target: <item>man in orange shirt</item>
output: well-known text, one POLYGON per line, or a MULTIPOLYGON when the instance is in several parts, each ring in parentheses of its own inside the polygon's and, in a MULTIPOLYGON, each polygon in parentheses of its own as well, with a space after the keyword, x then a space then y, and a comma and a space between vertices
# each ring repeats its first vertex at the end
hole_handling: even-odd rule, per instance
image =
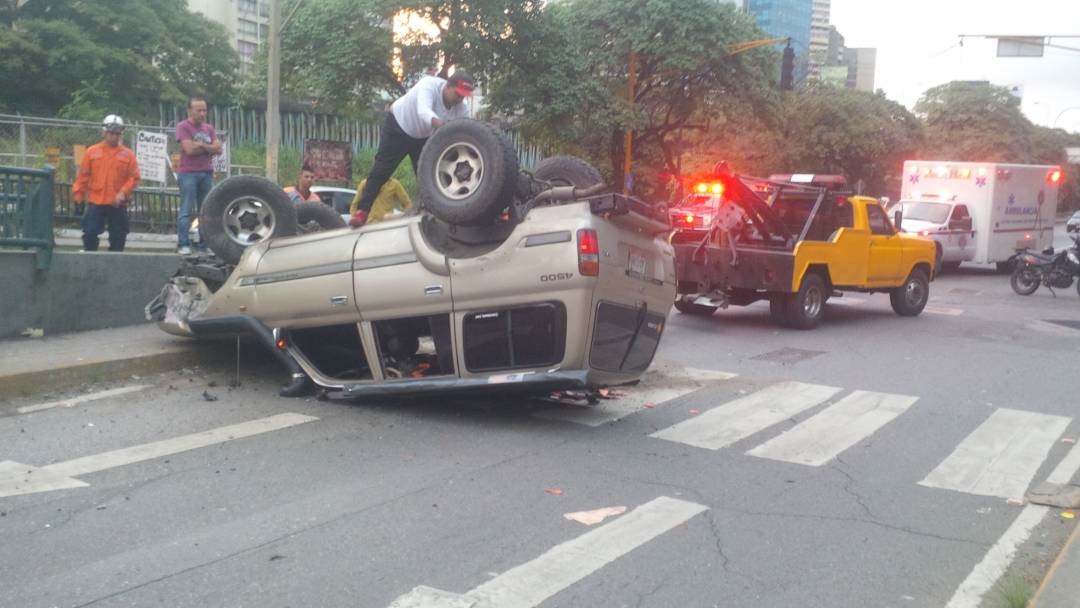
POLYGON ((321 202, 319 196, 310 190, 315 181, 316 176, 314 171, 309 164, 304 164, 298 177, 298 182, 296 187, 286 187, 284 190, 294 204, 298 204, 302 202, 321 202))
POLYGON ((72 201, 87 203, 82 221, 84 251, 97 251, 99 243, 98 235, 108 226, 110 251, 123 251, 128 231, 128 206, 132 193, 141 179, 135 155, 131 150, 120 143, 124 126, 122 118, 116 115, 107 115, 102 124, 103 140, 87 149, 83 156, 77 177, 72 189, 72 201))

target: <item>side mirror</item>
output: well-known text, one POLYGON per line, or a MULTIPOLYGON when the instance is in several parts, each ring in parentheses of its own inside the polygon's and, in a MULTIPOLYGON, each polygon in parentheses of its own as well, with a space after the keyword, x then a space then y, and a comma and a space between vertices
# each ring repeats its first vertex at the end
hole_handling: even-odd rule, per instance
POLYGON ((898 232, 902 230, 902 216, 903 218, 902 210, 898 209, 894 212, 893 223, 895 228, 898 232))

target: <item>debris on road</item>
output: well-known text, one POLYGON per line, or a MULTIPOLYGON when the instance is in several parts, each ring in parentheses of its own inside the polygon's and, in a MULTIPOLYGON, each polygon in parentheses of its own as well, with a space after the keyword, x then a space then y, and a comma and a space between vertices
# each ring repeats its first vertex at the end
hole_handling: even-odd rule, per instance
POLYGON ((43 328, 38 328, 28 327, 19 334, 25 337, 34 338, 40 338, 44 337, 44 332, 43 328))
POLYGON ((622 514, 626 512, 627 506, 614 506, 587 511, 583 511, 568 513, 564 513, 563 517, 568 520, 576 521, 585 525, 594 525, 601 522, 608 517, 622 514))
POLYGON ((545 489, 544 492, 556 496, 561 496, 564 492, 560 489, 545 489))
POLYGON ((210 402, 217 401, 218 397, 214 395, 209 393, 208 391, 204 390, 202 394, 203 399, 210 402))
POLYGON ((1027 498, 1031 503, 1066 509, 1080 509, 1080 485, 1060 484, 1048 482, 1038 484, 1028 491, 1027 498))
POLYGON ((1011 498, 1005 502, 1010 506, 1024 506, 1025 500, 1021 499, 1011 498))

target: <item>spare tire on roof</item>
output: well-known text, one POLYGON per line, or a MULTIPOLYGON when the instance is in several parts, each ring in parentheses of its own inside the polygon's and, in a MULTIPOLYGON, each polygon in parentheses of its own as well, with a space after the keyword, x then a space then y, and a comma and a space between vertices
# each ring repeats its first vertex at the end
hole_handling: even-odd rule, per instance
POLYGON ((200 229, 210 249, 227 263, 236 264, 247 247, 275 237, 297 235, 297 218, 295 209, 287 194, 274 182, 259 176, 234 176, 223 180, 212 189, 204 201, 199 215, 200 229))
POLYGON ((573 186, 577 188, 584 188, 605 182, 598 169, 583 159, 567 155, 560 155, 547 158, 537 163, 532 172, 534 179, 550 182, 555 186, 573 186))
POLYGON ((462 119, 449 122, 435 131, 423 148, 418 165, 417 179, 420 205, 440 220, 454 225, 477 226, 490 223, 512 202, 516 189, 519 168, 517 155, 509 138, 494 126, 472 120, 462 119))
POLYGON ((348 224, 334 208, 324 203, 316 201, 304 201, 296 205, 296 211, 298 227, 298 232, 303 234, 320 231, 342 228, 348 224))

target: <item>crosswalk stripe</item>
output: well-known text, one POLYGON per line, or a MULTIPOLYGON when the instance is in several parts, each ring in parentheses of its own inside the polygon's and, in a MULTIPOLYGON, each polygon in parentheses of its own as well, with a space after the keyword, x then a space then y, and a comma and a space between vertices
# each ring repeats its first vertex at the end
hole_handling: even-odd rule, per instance
POLYGON ((711 383, 734 378, 736 374, 726 372, 688 368, 670 369, 658 372, 651 370, 644 375, 639 385, 623 389, 626 394, 612 400, 603 400, 597 405, 587 407, 568 405, 541 410, 533 413, 534 417, 575 423, 594 427, 617 420, 641 410, 646 403, 659 404, 700 389, 711 383))
POLYGON ((600 527, 554 547, 535 559, 515 567, 480 585, 463 595, 422 586, 396 599, 390 606, 395 608, 531 608, 622 556, 707 510, 705 506, 692 502, 661 496, 600 527))
POLYGON ((790 381, 773 385, 710 410, 702 414, 651 434, 651 437, 687 444, 692 446, 715 450, 722 448, 826 401, 843 389, 833 387, 790 381))
POLYGON ((880 393, 857 390, 821 412, 771 440, 748 451, 748 455, 812 466, 821 466, 905 412, 919 398, 911 396, 880 393))
POLYGON ((919 483, 923 486, 960 491, 973 494, 1006 498, 1022 498, 1035 474, 1057 438, 1065 431, 1071 420, 1067 417, 1002 408, 997 410, 962 442, 944 461, 919 483))

